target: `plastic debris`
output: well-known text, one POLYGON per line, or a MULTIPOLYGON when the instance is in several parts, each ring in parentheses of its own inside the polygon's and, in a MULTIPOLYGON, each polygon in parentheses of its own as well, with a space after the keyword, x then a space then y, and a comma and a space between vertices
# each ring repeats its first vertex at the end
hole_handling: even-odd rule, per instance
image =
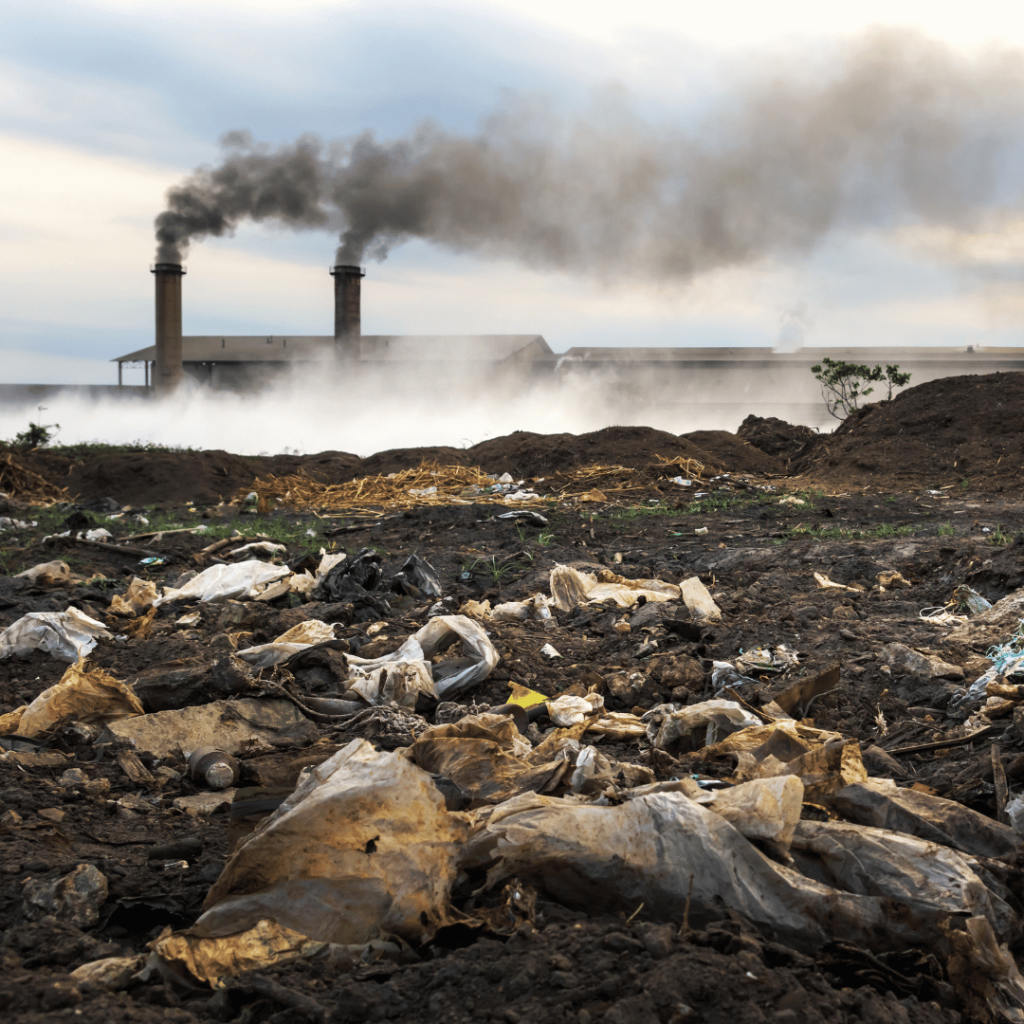
POLYGON ((67 584, 71 578, 70 568, 63 560, 55 560, 39 564, 15 575, 14 579, 24 579, 33 584, 44 586, 55 586, 67 584))
POLYGON ((680 585, 681 596, 693 620, 698 623, 716 622, 721 620, 721 611, 702 582, 695 576, 684 580, 680 585))
POLYGON ((457 855, 468 834, 468 820, 446 811, 444 798, 427 773, 398 753, 377 752, 364 740, 353 741, 302 779, 295 790, 252 837, 236 850, 207 896, 202 916, 188 931, 156 941, 157 954, 205 982, 275 962, 281 952, 280 936, 289 950, 309 950, 312 943, 363 943, 384 931, 418 943, 451 919, 446 900, 457 871, 457 855), (260 879, 259 891, 253 891, 252 878, 260 879))
POLYGON ((270 583, 291 574, 287 566, 276 566, 257 560, 249 560, 233 564, 217 564, 207 568, 178 589, 169 589, 152 603, 157 607, 170 601, 193 600, 204 602, 217 602, 236 599, 253 599, 270 583))
POLYGON ((105 735, 111 739, 125 740, 133 748, 162 758, 182 751, 207 747, 221 749, 233 755, 255 749, 270 749, 313 742, 319 735, 314 725, 306 719, 291 700, 246 698, 241 700, 223 701, 148 714, 108 723, 105 735))
POLYGON ((551 570, 550 579, 551 594, 555 605, 560 611, 570 611, 579 604, 596 603, 611 600, 621 607, 631 607, 641 596, 650 601, 678 600, 682 595, 681 587, 653 579, 628 580, 608 570, 601 570, 595 574, 579 572, 569 566, 558 565, 551 570))
POLYGON ((74 663, 85 657, 94 650, 99 639, 112 639, 112 635, 103 624, 73 607, 69 607, 65 612, 34 612, 24 615, 0 633, 0 660, 12 657, 24 658, 36 650, 43 650, 59 660, 74 663))
POLYGON ((124 596, 114 595, 111 601, 110 610, 112 614, 135 617, 149 609, 159 597, 156 585, 150 581, 134 576, 124 596))
POLYGON ((29 738, 41 736, 68 722, 91 723, 103 723, 143 714, 143 706, 129 686, 99 668, 89 669, 83 660, 68 667, 58 683, 46 689, 29 704, 0 717, 0 735, 15 735, 29 738))
POLYGON ((749 727, 761 725, 761 720, 734 702, 723 700, 711 700, 683 707, 669 704, 658 705, 641 716, 641 720, 646 726, 647 738, 653 746, 664 750, 697 749, 715 744, 727 735, 749 727), (695 743, 693 734, 696 730, 699 736, 695 743))
POLYGON ((287 553, 287 545, 274 543, 270 541, 258 541, 246 544, 228 551, 229 556, 234 557, 248 553, 261 553, 270 556, 287 553))

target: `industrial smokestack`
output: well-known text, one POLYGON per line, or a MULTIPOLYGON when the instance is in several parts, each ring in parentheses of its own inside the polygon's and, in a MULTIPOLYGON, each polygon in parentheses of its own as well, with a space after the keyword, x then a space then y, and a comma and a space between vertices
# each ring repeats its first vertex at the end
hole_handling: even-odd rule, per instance
POLYGON ((182 288, 181 279, 186 272, 179 263, 157 263, 151 270, 155 276, 156 356, 152 382, 155 393, 159 395, 168 394, 176 390, 181 384, 183 347, 182 332, 182 288))
POLYGON ((335 291, 335 319, 334 332, 336 353, 351 358, 358 356, 358 344, 361 333, 361 278, 366 275, 361 267, 352 265, 336 265, 329 272, 334 277, 335 291))

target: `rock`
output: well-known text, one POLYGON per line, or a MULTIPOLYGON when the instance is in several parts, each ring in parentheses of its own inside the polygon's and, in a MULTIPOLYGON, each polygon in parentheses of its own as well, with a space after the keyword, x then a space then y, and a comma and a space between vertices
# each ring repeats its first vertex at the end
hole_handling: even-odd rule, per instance
POLYGON ((223 791, 198 793, 193 795, 176 798, 173 802, 174 807, 193 816, 200 816, 212 814, 230 808, 236 789, 228 789, 223 791))
POLYGON ((145 956, 116 956, 94 961, 84 964, 72 971, 70 977, 78 984, 92 988, 113 992, 127 987, 135 973, 139 971, 145 963, 145 956))
POLYGON ((24 888, 24 914, 30 919, 35 920, 49 913, 62 921, 81 929, 89 928, 98 922, 100 909, 108 896, 107 878, 94 865, 82 864, 67 875, 51 881, 29 879, 24 888))
POLYGON ((895 676, 908 675, 932 679, 941 678, 959 680, 964 678, 963 670, 958 666, 947 663, 937 658, 929 657, 898 643, 890 643, 883 650, 884 663, 889 666, 895 676))
POLYGON ((49 981, 40 989, 39 994, 40 1005, 43 1011, 51 1011, 75 1006, 82 1001, 82 995, 76 984, 68 978, 58 978, 49 981))
POLYGON ((667 693, 682 686, 691 692, 702 692, 705 686, 705 673, 699 661, 686 655, 667 655, 652 660, 649 676, 663 693, 667 693))

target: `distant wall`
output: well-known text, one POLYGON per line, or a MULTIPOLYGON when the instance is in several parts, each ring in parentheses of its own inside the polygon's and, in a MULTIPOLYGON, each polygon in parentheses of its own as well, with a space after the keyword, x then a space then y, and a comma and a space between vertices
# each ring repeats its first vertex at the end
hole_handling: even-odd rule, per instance
POLYGON ((145 398, 150 394, 151 388, 143 386, 27 384, 0 384, 0 403, 10 406, 34 407, 59 394, 93 400, 123 400, 145 398))

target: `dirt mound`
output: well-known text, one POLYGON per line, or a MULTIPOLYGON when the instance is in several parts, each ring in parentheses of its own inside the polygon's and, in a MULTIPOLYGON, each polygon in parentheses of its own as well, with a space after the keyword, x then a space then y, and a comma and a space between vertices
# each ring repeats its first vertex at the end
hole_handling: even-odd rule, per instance
POLYGON ((785 470, 784 463, 732 433, 724 430, 701 430, 682 435, 699 447, 726 471, 732 473, 749 473, 769 475, 781 475, 785 470))
POLYGON ((812 442, 819 437, 818 432, 809 427, 791 424, 776 417, 760 417, 749 414, 738 427, 737 434, 740 438, 764 452, 781 460, 786 461, 798 455, 812 442))
POLYGON ((487 472, 508 472, 517 477, 537 477, 594 464, 611 465, 616 464, 631 468, 640 468, 656 462, 659 455, 668 459, 679 457, 696 459, 710 469, 720 468, 708 454, 684 437, 647 427, 610 427, 578 435, 567 433, 545 435, 521 431, 479 443, 465 452, 467 461, 477 464, 487 472))
POLYGON ((467 457, 467 451, 445 446, 426 446, 423 447, 392 449, 371 455, 361 461, 361 465, 357 475, 368 476, 395 473, 415 467, 424 462, 434 462, 440 465, 473 465, 473 459, 467 457))
POLYGON ((254 466, 251 460, 222 451, 121 453, 102 456, 72 467, 66 481, 68 491, 84 502, 110 497, 121 504, 144 505, 156 504, 181 505, 189 503, 211 504, 230 499, 239 488, 251 485, 255 476, 254 466))
POLYGON ((328 484, 337 484, 346 482, 364 473, 363 460, 355 454, 336 451, 326 451, 313 455, 282 455, 254 457, 246 460, 253 464, 256 474, 263 479, 269 476, 285 476, 295 474, 303 474, 314 480, 328 484))
POLYGON ((826 476, 835 484, 941 486, 964 481, 998 492, 1024 485, 1024 373, 998 373, 985 375, 969 375, 939 379, 902 392, 891 401, 868 406, 845 420, 833 434, 819 437, 811 450, 792 464, 792 471, 826 476))

